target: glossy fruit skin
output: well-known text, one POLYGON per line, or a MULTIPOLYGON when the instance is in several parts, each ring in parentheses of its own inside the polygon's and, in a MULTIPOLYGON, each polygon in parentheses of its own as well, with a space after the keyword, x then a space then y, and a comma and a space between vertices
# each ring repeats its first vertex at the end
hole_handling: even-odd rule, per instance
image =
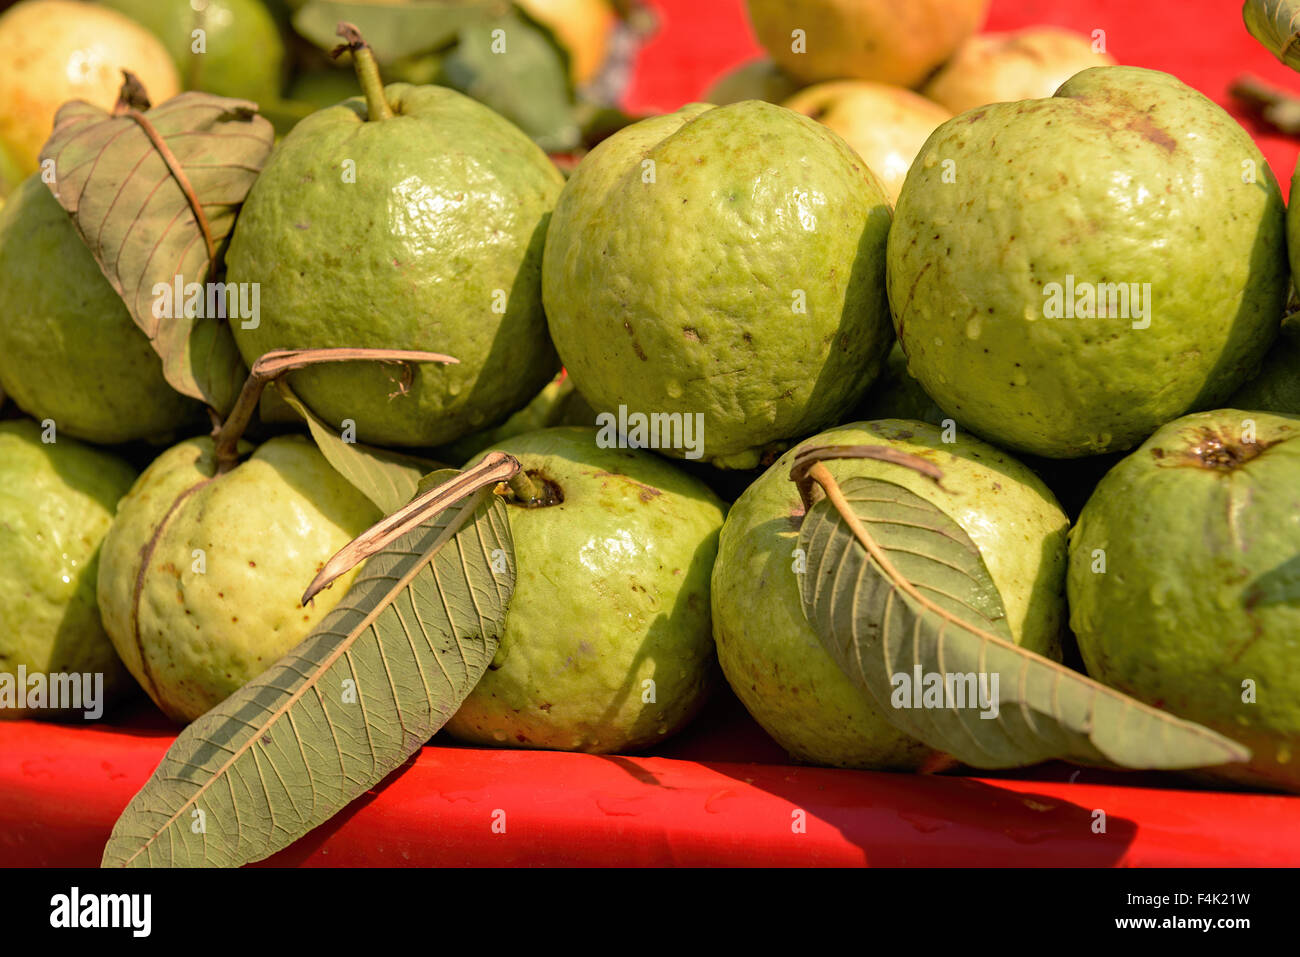
POLYGON ((1110 55, 1093 49, 1093 40, 1088 36, 1054 27, 1032 27, 1013 32, 977 34, 966 40, 949 61, 920 90, 925 96, 955 113, 960 113, 986 104, 1049 97, 1066 81, 1082 70, 1116 63, 1110 55))
MULTIPOLYGON (((889 204, 876 177, 837 135, 800 114, 758 100, 716 108, 700 103, 626 127, 588 153, 564 188, 548 233, 543 273, 543 295, 552 337, 579 390, 598 412, 703 414, 703 458, 723 467, 754 468, 763 455, 838 419, 860 398, 880 368, 892 338, 883 285, 884 245, 890 222, 889 204)), ((684 458, 684 450, 663 449, 664 453, 684 458)))
POLYGON ((683 727, 704 703, 717 675, 709 624, 709 580, 725 506, 708 488, 649 451, 597 447, 595 429, 563 426, 519 435, 493 446, 518 458, 530 476, 547 478, 562 488, 562 503, 534 509, 510 503, 508 511, 518 574, 500 646, 491 667, 445 728, 453 737, 472 743, 606 753, 636 751, 653 745, 683 727), (654 701, 646 700, 652 680, 654 701))
POLYGON ((1060 459, 1131 448, 1166 422, 1190 410, 1216 406, 1255 369, 1278 331, 1288 287, 1282 196, 1266 162, 1244 130, 1214 103, 1167 74, 1133 67, 1098 67, 1078 73, 1051 98, 988 106, 957 116, 934 132, 910 171, 899 200, 889 242, 889 291, 895 325, 911 371, 937 403, 964 426, 1005 447, 1060 459), (1106 283, 1150 285, 1147 317, 1049 318, 1047 293, 1075 281, 1094 289, 1106 283))
POLYGON ((0 210, 0 386, 22 409, 39 420, 53 419, 63 434, 105 444, 164 437, 198 418, 202 406, 174 391, 163 377, 161 360, 95 262, 70 219, 37 174, 26 179, 0 210))
POLYGON ((162 41, 175 63, 184 87, 234 98, 243 98, 265 103, 278 98, 283 80, 285 49, 274 19, 262 0, 204 0, 198 9, 188 0, 99 0, 103 5, 117 10, 144 26, 162 41), (194 52, 195 30, 203 30, 203 52, 194 52))
POLYGON ((1222 779, 1300 791, 1300 606, 1295 599, 1295 569, 1300 563, 1300 417, 1236 410, 1218 410, 1190 415, 1165 425, 1108 473, 1094 491, 1071 534, 1068 586, 1071 626, 1090 675, 1137 698, 1210 727, 1253 749, 1249 766, 1227 766, 1206 772, 1222 779), (1254 681, 1256 701, 1244 703, 1244 681, 1254 681), (1247 422, 1254 424, 1255 444, 1240 442, 1247 422))
POLYGON ((0 47, 6 51, 0 70, 0 140, 11 152, 23 175, 36 171, 40 150, 52 132, 55 113, 65 101, 83 99, 108 111, 114 106, 122 81, 121 68, 135 72, 154 103, 160 103, 181 91, 176 71, 162 44, 149 32, 121 14, 92 4, 62 0, 27 0, 13 6, 0 17, 0 47))
POLYGON ((749 16, 761 45, 788 74, 806 84, 842 79, 860 79, 911 87, 918 85, 983 23, 990 0, 798 0, 746 0, 749 16), (801 30, 805 41, 805 52, 795 52, 793 31, 801 30))
MULTIPOLYGON (((135 479, 135 470, 115 456, 64 436, 49 444, 41 441, 42 430, 28 419, 0 422, 0 623, 0 672, 15 676, 22 665, 29 675, 102 673, 104 697, 111 700, 132 683, 102 627, 96 600, 96 580, 101 542, 112 521, 119 500, 135 479)), ((0 708, 0 718, 48 715, 46 710, 0 708)))
POLYGON ((353 570, 304 609, 298 599, 327 559, 381 517, 377 508, 330 467, 309 440, 293 434, 268 440, 228 473, 216 477, 211 438, 186 440, 163 453, 147 468, 121 503, 117 517, 104 542, 96 591, 104 625, 125 665, 163 711, 177 722, 193 720, 263 671, 307 636, 342 597, 357 572, 353 570))
POLYGON ((944 509, 975 542, 1001 595, 1013 637, 1023 647, 1058 660, 1065 618, 1064 585, 1068 520, 1051 493, 1033 473, 1002 451, 962 433, 946 444, 941 429, 918 421, 883 420, 851 423, 811 437, 781 457, 735 501, 722 531, 711 584, 714 636, 722 669, 732 688, 758 723, 797 760, 839 767, 913 771, 941 757, 926 746, 896 729, 829 655, 803 613, 795 564, 802 504, 789 472, 798 449, 823 445, 883 445, 926 458, 943 470, 943 491, 931 480, 905 467, 864 459, 828 461, 826 466, 837 481, 860 475, 894 482, 944 509))
POLYGON ((392 84, 384 89, 396 117, 367 123, 364 101, 358 98, 319 111, 300 122, 276 149, 245 201, 227 256, 229 280, 261 283, 262 317, 256 329, 233 326, 237 344, 248 362, 276 348, 373 347, 429 350, 457 357, 459 365, 417 365, 407 394, 400 396, 402 370, 390 365, 353 363, 325 366, 294 373, 292 386, 314 411, 336 426, 353 418, 359 440, 381 445, 424 446, 441 444, 492 425, 529 401, 559 369, 548 335, 540 297, 541 259, 546 226, 564 179, 543 152, 518 129, 482 105, 448 88, 392 84))

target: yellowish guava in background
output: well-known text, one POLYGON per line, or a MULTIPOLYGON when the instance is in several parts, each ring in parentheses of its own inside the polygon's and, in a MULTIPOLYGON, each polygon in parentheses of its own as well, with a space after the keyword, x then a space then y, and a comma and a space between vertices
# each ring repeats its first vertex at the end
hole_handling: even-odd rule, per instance
POLYGON ((746 0, 750 19, 760 43, 784 71, 805 84, 844 78, 860 79, 911 87, 917 85, 983 24, 990 0, 765 0, 746 0))
POLYGON ((6 52, 0 60, 0 142, 12 153, 23 174, 36 170, 40 151, 52 131, 55 114, 62 103, 79 98, 107 110, 115 105, 123 79, 121 69, 128 69, 139 77, 153 103, 160 103, 181 91, 175 66, 163 45, 146 29, 119 12, 72 0, 23 0, 0 16, 0 48, 6 52))

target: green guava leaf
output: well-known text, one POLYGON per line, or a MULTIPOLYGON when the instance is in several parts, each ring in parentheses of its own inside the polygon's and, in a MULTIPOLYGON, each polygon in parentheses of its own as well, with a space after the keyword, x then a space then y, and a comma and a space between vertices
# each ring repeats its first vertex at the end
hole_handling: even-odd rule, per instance
POLYGON ((150 109, 125 108, 112 114, 83 101, 71 101, 58 110, 53 133, 41 153, 42 166, 53 163, 53 177, 45 181, 69 215, 99 266, 161 358, 166 379, 176 391, 203 401, 223 415, 232 407, 248 371, 236 347, 225 315, 236 316, 235 301, 247 312, 253 304, 252 295, 229 299, 231 288, 217 282, 222 252, 242 203, 273 147, 274 129, 251 102, 188 91, 150 109))
POLYGON ((501 8, 501 0, 408 0, 404 2, 345 2, 341 0, 311 0, 293 16, 293 25, 299 34, 325 51, 332 51, 340 42, 336 31, 341 20, 355 25, 366 39, 379 63, 386 64, 400 58, 438 49, 453 41, 463 26, 485 18, 501 8))
POLYGON ((283 380, 277 380, 275 386, 278 393, 305 421, 316 445, 334 469, 385 513, 396 511, 413 497, 422 476, 447 466, 424 458, 354 442, 345 442, 338 432, 308 408, 283 380))
POLYGON ((237 866, 268 857, 326 821, 401 765, 447 722, 478 681, 495 654, 515 580, 515 558, 505 506, 489 484, 392 541, 368 560, 346 596, 309 637, 257 678, 186 727, 116 823, 103 855, 103 866, 237 866))
POLYGON ((581 131, 576 118, 566 59, 545 31, 514 14, 467 25, 459 31, 457 45, 441 64, 444 83, 478 100, 515 123, 546 151, 561 151, 574 148, 581 142, 581 131))
POLYGON ((1125 768, 1164 769, 1203 767, 1248 759, 1249 751, 1215 732, 1146 705, 1011 642, 1001 598, 978 549, 961 527, 938 507, 910 491, 889 481, 856 477, 841 484, 840 491, 859 528, 858 534, 827 497, 817 502, 804 517, 798 540, 808 562, 800 583, 804 613, 832 657, 896 727, 974 768, 1018 767, 1056 758, 1125 768), (942 690, 927 702, 923 692, 927 687, 942 690), (870 554, 859 533, 877 550, 870 554))
POLYGON ((1293 69, 1300 71, 1300 0, 1246 0, 1242 12, 1244 22, 1249 32, 1280 61, 1293 69))

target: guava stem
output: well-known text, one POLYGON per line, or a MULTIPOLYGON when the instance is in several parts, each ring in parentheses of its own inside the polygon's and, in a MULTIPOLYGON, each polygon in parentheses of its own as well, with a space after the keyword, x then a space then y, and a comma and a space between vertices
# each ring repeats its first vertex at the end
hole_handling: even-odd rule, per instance
POLYGON ((520 469, 509 478, 508 485, 518 499, 525 504, 539 501, 542 497, 541 492, 524 470, 520 469))
POLYGON ((367 103, 368 118, 370 121, 390 119, 395 115, 384 94, 384 89, 378 66, 371 49, 355 26, 347 22, 339 22, 337 29, 337 35, 344 39, 347 43, 334 51, 337 56, 344 48, 352 53, 354 68, 367 103))
POLYGON ((277 350, 267 353, 254 362, 233 408, 214 436, 216 475, 225 474, 239 462, 238 445, 258 405, 265 386, 287 372, 312 365, 344 361, 376 361, 392 363, 421 362, 459 363, 455 357, 426 351, 359 348, 336 348, 305 350, 277 350))

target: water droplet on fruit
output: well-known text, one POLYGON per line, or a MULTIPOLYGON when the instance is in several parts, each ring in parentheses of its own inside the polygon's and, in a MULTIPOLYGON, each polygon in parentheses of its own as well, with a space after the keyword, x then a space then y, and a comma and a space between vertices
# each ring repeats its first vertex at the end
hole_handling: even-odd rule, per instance
POLYGON ((671 398, 680 398, 683 393, 682 385, 676 379, 670 379, 665 382, 664 388, 667 396, 671 398))
POLYGON ((977 315, 968 320, 965 326, 965 334, 968 339, 976 340, 980 337, 982 329, 980 319, 977 315))
POLYGON ((459 395, 462 390, 462 384, 458 381, 454 380, 448 384, 448 393, 453 396, 459 395))
POLYGON ((1013 374, 1011 378, 1012 384, 1017 387, 1023 387, 1029 384, 1027 376, 1023 371, 1018 369, 1013 374))
POLYGON ((493 731, 492 737, 499 742, 503 742, 507 740, 508 736, 506 732, 502 730, 493 731))
POLYGON ((936 336, 933 341, 936 347, 943 347, 943 342, 942 338, 936 336))

